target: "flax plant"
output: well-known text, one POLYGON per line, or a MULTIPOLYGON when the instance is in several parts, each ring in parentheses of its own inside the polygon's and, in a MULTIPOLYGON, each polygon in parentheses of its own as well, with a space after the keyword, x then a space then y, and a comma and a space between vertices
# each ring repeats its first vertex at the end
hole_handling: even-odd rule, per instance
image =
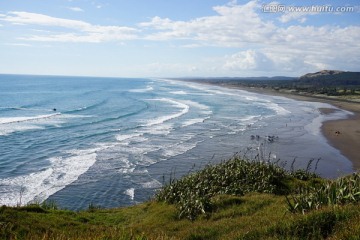
POLYGON ((310 210, 314 209, 318 209, 326 205, 330 206, 343 205, 349 203, 355 203, 360 202, 360 173, 355 173, 347 177, 340 178, 336 180, 332 181, 327 181, 317 187, 308 187, 300 189, 299 194, 286 197, 288 205, 288 209, 292 212, 300 212, 305 213, 310 210))
POLYGON ((200 214, 209 213, 212 208, 212 197, 219 194, 224 194, 240 196, 250 192, 269 193, 274 193, 281 192, 283 187, 282 182, 287 176, 286 171, 275 164, 261 161, 249 161, 243 160, 235 156, 233 159, 216 165, 207 165, 203 170, 186 176, 178 180, 173 180, 167 185, 166 185, 156 194, 155 199, 161 201, 171 204, 177 204, 179 211, 179 217, 186 217, 193 220, 200 214))

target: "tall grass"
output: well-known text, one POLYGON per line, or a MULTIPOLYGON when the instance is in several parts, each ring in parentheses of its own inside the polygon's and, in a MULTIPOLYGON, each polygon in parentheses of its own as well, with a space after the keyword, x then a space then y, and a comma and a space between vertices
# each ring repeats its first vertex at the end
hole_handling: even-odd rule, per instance
POLYGON ((335 205, 342 205, 348 203, 355 203, 360 202, 360 173, 355 173, 351 175, 332 181, 326 181, 316 187, 306 187, 300 189, 299 194, 291 196, 286 198, 287 200, 289 210, 293 212, 300 212, 304 213, 310 210, 314 209, 318 209, 326 205, 334 206, 335 205))
POLYGON ((203 170, 186 176, 178 180, 172 180, 169 184, 164 186, 155 196, 155 200, 177 205, 179 212, 179 217, 186 217, 193 220, 200 214, 211 212, 213 204, 212 197, 219 194, 235 195, 240 196, 250 192, 269 193, 283 193, 287 191, 287 187, 283 182, 290 175, 282 168, 273 163, 258 161, 251 161, 243 160, 238 157, 234 158, 216 165, 207 165, 203 170))

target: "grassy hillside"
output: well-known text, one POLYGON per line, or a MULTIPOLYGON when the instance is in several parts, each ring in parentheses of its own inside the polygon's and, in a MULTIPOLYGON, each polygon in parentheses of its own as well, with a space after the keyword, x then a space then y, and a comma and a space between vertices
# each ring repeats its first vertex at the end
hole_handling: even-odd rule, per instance
POLYGON ((0 239, 360 239, 360 173, 332 181, 319 178, 308 171, 286 171, 274 164, 259 161, 250 162, 235 158, 221 164, 208 166, 203 170, 189 175, 179 180, 173 180, 159 191, 153 200, 132 207, 113 209, 100 209, 91 205, 87 211, 76 212, 56 209, 55 205, 47 203, 12 208, 4 206, 0 208, 0 239))
POLYGON ((262 89, 275 90, 277 91, 302 95, 314 95, 324 97, 336 98, 342 100, 359 102, 360 96, 360 72, 349 72, 329 70, 324 70, 319 72, 306 74, 298 78, 275 77, 269 78, 227 78, 183 79, 185 81, 192 81, 202 83, 206 83, 218 85, 223 85, 235 87, 258 88, 262 89))
POLYGON ((319 72, 313 73, 309 73, 304 75, 299 78, 300 81, 319 86, 324 86, 322 85, 331 86, 341 86, 352 85, 350 86, 360 85, 360 72, 348 72, 340 71, 328 70, 324 70, 319 72))

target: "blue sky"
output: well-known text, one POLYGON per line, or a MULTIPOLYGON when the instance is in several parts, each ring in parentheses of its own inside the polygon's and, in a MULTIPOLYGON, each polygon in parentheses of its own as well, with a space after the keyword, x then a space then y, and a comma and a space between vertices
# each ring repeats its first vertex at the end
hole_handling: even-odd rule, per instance
POLYGON ((296 76, 325 69, 360 71, 360 9, 358 0, 279 1, 259 0, 248 1, 196 0, 56 0, 1 0, 0 5, 0 73, 100 76, 123 77, 176 77, 197 76, 201 77, 238 76, 296 76), (264 12, 265 7, 276 6, 277 12, 264 12), (331 11, 325 10, 324 6, 333 7, 331 11), (301 7, 314 7, 311 11, 301 7), (290 10, 294 6, 300 8, 290 10))

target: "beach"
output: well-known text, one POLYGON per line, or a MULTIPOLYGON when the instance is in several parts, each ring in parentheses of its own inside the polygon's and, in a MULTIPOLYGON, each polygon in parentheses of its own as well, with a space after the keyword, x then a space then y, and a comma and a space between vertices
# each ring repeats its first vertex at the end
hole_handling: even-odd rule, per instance
POLYGON ((356 103, 348 103, 335 101, 329 103, 340 108, 353 112, 354 114, 347 119, 341 120, 328 121, 324 123, 322 127, 322 131, 324 135, 329 141, 329 143, 340 150, 344 156, 351 160, 353 164, 354 170, 360 170, 360 159, 359 155, 360 139, 360 104, 356 103))
MULTIPOLYGON (((321 130, 330 145, 340 150, 340 152, 352 162, 355 171, 360 170, 360 155, 359 157, 360 149, 360 103, 347 101, 342 100, 308 95, 301 95, 292 93, 276 91, 275 90, 259 88, 238 86, 222 84, 222 86, 227 87, 235 88, 260 94, 281 96, 300 101, 321 102, 330 104, 338 108, 348 111, 352 113, 347 119, 325 121, 322 125, 321 130)), ((318 110, 324 115, 332 113, 333 109, 322 108, 318 110)))

